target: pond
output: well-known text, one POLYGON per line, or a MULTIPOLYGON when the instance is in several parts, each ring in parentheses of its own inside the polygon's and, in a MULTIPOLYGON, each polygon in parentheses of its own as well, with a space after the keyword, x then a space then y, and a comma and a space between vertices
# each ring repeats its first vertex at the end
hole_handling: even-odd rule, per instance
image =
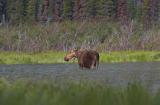
POLYGON ((100 64, 99 69, 97 70, 91 70, 83 69, 85 70, 79 69, 79 68, 77 64, 43 64, 31 65, 33 64, 25 65, 0 65, 0 77, 2 77, 6 78, 10 80, 29 79, 36 80, 45 79, 49 79, 58 81, 62 80, 67 81, 74 81, 78 82, 83 81, 89 81, 97 83, 108 84, 112 86, 125 86, 130 83, 134 82, 138 82, 144 85, 149 89, 152 91, 156 91, 156 90, 160 89, 160 62, 152 62, 142 63, 136 62, 138 63, 112 63, 100 64))

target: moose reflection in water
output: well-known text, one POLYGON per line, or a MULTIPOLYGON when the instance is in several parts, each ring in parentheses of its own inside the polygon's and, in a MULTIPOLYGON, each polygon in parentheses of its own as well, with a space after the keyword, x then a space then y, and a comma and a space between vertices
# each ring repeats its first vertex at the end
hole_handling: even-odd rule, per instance
POLYGON ((73 49, 75 50, 70 50, 64 58, 65 61, 69 61, 73 58, 77 58, 78 60, 79 67, 83 69, 84 68, 92 69, 97 68, 98 70, 99 62, 99 53, 97 51, 93 50, 79 49, 81 50, 73 49))

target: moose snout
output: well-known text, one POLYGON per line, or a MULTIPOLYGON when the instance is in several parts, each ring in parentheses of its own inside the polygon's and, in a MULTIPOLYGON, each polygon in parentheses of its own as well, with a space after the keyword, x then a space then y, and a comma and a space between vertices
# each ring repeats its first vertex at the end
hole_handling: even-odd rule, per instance
POLYGON ((66 57, 64 57, 64 61, 68 61, 70 60, 66 57))

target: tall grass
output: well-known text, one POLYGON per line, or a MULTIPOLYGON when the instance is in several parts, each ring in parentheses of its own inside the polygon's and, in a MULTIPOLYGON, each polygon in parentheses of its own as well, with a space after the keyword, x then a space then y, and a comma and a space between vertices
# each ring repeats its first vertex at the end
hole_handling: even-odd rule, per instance
MULTIPOLYGON (((45 64, 62 63, 67 63, 64 60, 65 52, 52 52, 34 53, 27 53, 9 52, 0 52, 0 64, 45 64)), ((158 51, 125 51, 121 52, 123 51, 119 52, 116 52, 100 53, 100 63, 117 62, 147 62, 160 61, 160 52, 158 51)), ((75 60, 72 60, 72 61, 68 63, 75 63, 75 60)))
POLYGON ((99 50, 100 51, 109 51, 130 50, 160 50, 160 29, 158 26, 148 30, 144 30, 141 24, 138 23, 134 21, 127 25, 121 25, 115 22, 103 21, 96 21, 92 22, 88 21, 81 22, 73 21, 63 21, 65 22, 58 23, 54 23, 46 25, 37 24, 31 25, 18 26, 0 27, 0 48, 1 50, 14 51, 21 51, 36 52, 52 50, 65 50, 71 47, 78 46, 88 48, 95 48, 99 50))
POLYGON ((159 98, 160 100, 160 92, 158 92, 154 94, 150 93, 149 91, 139 84, 133 84, 129 85, 125 88, 114 88, 109 86, 103 85, 97 85, 89 83, 78 83, 80 84, 72 83, 67 82, 69 83, 62 84, 51 81, 24 81, 26 80, 16 81, 11 83, 3 79, 0 79, 0 104, 3 105, 159 105, 160 103, 159 98))

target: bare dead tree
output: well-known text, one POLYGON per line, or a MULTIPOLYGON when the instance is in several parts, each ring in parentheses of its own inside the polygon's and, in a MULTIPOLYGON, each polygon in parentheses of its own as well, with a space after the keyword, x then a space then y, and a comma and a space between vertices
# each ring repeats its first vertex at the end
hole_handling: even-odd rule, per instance
POLYGON ((78 34, 81 30, 82 28, 86 23, 86 21, 83 21, 80 25, 75 32, 74 37, 72 43, 72 47, 75 47, 73 48, 77 47, 76 43, 78 35, 78 34))
POLYGON ((41 15, 41 21, 47 21, 48 17, 49 5, 49 0, 44 0, 44 2, 42 6, 41 15))

